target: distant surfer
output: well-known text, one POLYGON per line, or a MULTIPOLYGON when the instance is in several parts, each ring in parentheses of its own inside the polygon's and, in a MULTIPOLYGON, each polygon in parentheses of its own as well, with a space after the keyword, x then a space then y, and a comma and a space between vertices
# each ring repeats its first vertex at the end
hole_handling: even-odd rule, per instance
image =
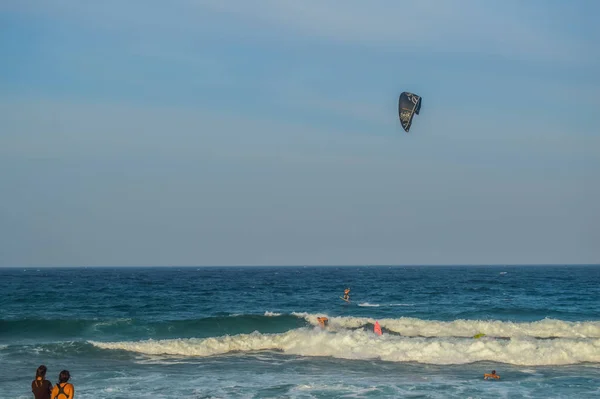
POLYGON ((350 288, 346 288, 344 291, 344 294, 343 299, 347 301, 349 301, 349 298, 350 288))
POLYGON ((326 317, 317 317, 317 322, 318 320, 319 325, 321 328, 325 328, 328 324, 328 318, 326 317))
POLYGON ((484 374, 484 378, 485 380, 492 379, 500 379, 500 376, 495 372, 497 371, 493 370, 491 371, 493 372, 484 374))

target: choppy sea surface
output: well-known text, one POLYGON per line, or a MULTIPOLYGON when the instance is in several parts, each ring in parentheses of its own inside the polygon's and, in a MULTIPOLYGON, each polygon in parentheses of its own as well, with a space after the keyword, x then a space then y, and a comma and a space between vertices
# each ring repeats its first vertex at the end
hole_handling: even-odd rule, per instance
POLYGON ((600 266, 479 266, 401 267, 366 266, 360 267, 269 267, 59 268, 0 268, 0 398, 32 398, 30 384, 39 365, 46 364, 53 385, 62 369, 70 370, 78 399, 164 398, 600 398, 600 266), (483 381, 483 375, 494 368, 501 377, 499 381, 483 381), (345 287, 351 288, 349 304, 340 299, 345 287), (321 329, 316 317, 328 317, 328 325, 321 329), (381 324, 383 335, 373 333, 374 322, 381 324))

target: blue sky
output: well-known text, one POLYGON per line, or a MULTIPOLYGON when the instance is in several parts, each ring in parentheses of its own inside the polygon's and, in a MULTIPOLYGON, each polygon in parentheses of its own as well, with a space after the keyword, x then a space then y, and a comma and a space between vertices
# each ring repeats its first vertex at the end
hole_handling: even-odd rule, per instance
POLYGON ((492 264, 600 263, 600 24, 600 3, 592 0, 470 1, 310 1, 262 0, 96 1, 56 0, 48 2, 4 0, 0 10, 0 266, 89 265, 195 265, 492 264), (406 90, 422 95, 424 104, 407 135, 397 120, 397 95, 406 90))

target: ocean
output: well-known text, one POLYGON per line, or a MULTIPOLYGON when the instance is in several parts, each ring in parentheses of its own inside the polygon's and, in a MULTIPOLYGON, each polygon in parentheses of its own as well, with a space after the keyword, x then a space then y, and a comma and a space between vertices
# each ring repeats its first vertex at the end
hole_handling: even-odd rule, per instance
POLYGON ((32 398, 30 384, 40 363, 48 366, 48 377, 54 385, 62 368, 70 371, 77 399, 166 398, 600 398, 600 266, 380 266, 328 267, 5 268, 0 270, 0 398, 32 398), (488 382, 482 376, 494 369, 502 379, 488 382), (346 286, 351 289, 349 304, 340 299, 346 286), (328 325, 321 329, 316 317, 328 317, 328 325), (380 323, 383 335, 373 333, 374 322, 380 323))

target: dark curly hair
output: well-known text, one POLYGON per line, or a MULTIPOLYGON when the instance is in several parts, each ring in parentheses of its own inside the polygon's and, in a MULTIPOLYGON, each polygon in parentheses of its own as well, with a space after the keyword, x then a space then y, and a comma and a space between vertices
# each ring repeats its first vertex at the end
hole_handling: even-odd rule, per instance
POLYGON ((63 383, 68 381, 70 378, 70 374, 68 370, 62 370, 59 375, 59 383, 63 383))

